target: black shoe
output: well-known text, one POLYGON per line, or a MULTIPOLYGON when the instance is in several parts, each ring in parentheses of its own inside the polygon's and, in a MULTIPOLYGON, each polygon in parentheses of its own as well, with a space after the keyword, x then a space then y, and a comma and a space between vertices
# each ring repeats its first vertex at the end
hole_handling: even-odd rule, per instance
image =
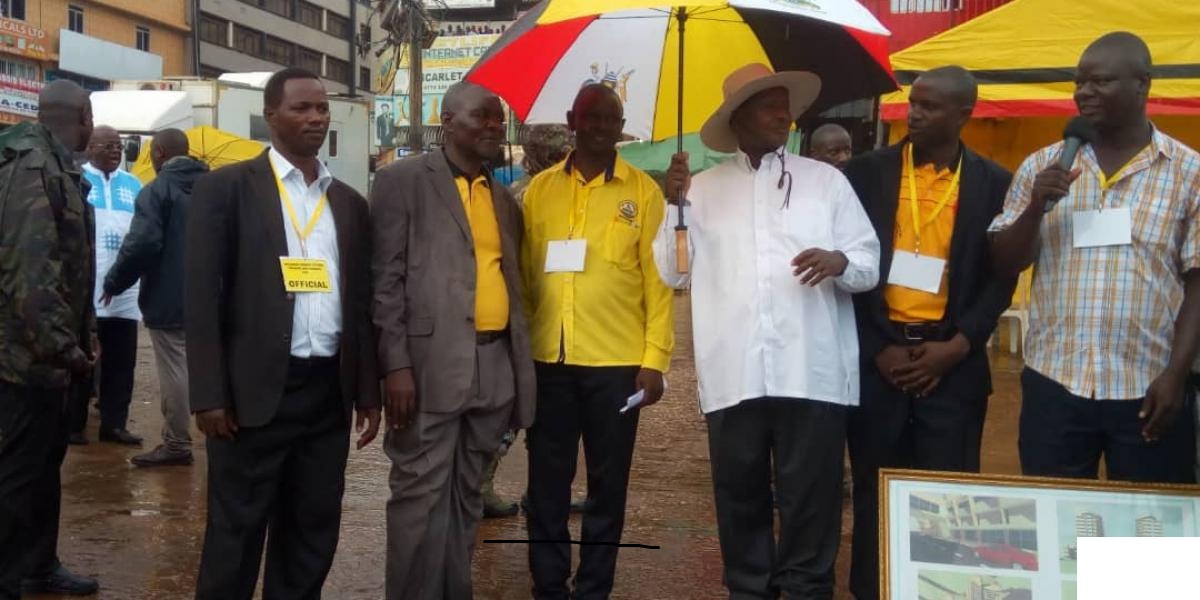
POLYGON ((69 445, 86 445, 90 443, 86 436, 84 432, 74 432, 69 434, 68 441, 69 445))
POLYGON ((101 430, 99 434, 100 441, 132 446, 141 446, 144 439, 131 433, 127 430, 122 428, 121 429, 101 430))
POLYGON ((33 594, 38 593, 83 596, 95 594, 99 589, 98 581, 93 578, 73 574, 60 564, 55 570, 45 577, 34 579, 23 579, 22 584, 22 593, 33 594))
POLYGON ((483 518, 488 519, 513 517, 521 511, 517 503, 513 502, 502 503, 497 504, 495 503, 485 503, 483 514, 483 518))
POLYGON ((193 454, 189 451, 174 451, 167 449, 164 445, 160 445, 150 452, 134 456, 129 461, 137 467, 178 466, 187 466, 193 464, 193 454))

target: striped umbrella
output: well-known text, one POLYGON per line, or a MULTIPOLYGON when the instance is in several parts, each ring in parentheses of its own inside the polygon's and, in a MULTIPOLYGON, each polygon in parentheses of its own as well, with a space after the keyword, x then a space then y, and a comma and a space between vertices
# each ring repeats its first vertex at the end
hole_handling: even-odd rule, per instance
MULTIPOLYGON (((770 64, 776 71, 807 70, 821 77, 823 89, 809 110, 819 110, 854 99, 874 96, 897 89, 889 66, 886 42, 887 31, 857 0, 678 0, 673 6, 638 0, 545 0, 517 21, 472 68, 466 79, 488 88, 504 99, 525 123, 561 123, 580 87, 599 82, 614 88, 623 100, 626 120, 625 133, 636 138, 658 140, 677 135, 677 149, 682 152, 683 134, 696 132, 722 102, 722 81, 733 71, 751 63, 770 64)), ((677 236, 685 236, 682 202, 677 213, 677 236)), ((681 256, 679 270, 687 271, 681 256)))
POLYGON ((822 91, 810 110, 820 110, 850 100, 874 96, 897 89, 889 68, 886 40, 888 31, 855 0, 683 0, 673 7, 640 0, 548 0, 536 6, 509 28, 471 70, 466 79, 488 88, 504 99, 525 123, 560 123, 582 84, 602 82, 618 90, 625 103, 626 133, 636 138, 659 140, 697 130, 722 102, 721 83, 730 72, 749 63, 765 63, 777 70, 808 70, 822 78, 822 91))

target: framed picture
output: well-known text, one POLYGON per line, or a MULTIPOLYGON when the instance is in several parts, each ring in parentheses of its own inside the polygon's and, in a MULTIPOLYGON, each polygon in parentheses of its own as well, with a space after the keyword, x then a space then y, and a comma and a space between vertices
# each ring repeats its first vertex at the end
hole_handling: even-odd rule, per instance
POLYGON ((891 470, 881 471, 881 509, 880 548, 881 598, 895 600, 1076 600, 1077 538, 1082 537, 1200 537, 1200 486, 1145 484, 1085 480, 891 470))

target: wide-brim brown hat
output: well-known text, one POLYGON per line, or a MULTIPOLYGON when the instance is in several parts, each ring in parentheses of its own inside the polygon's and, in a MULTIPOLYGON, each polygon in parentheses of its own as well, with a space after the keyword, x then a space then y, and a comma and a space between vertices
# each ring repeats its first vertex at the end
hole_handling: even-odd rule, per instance
POLYGON ((785 88, 789 93, 791 117, 794 122, 809 108, 819 94, 821 87, 820 78, 813 73, 805 71, 788 71, 776 73, 768 66, 760 63, 753 63, 737 69, 724 80, 723 87, 724 101, 702 127, 700 132, 701 140, 707 147, 720 152, 735 152, 738 148, 737 138, 730 125, 731 118, 735 110, 757 93, 774 88, 785 88))

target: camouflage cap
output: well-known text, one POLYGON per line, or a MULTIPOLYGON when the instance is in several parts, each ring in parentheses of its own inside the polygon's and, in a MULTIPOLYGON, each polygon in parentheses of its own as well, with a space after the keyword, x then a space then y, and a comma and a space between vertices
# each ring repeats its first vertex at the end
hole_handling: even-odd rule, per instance
POLYGON ((526 131, 524 147, 525 157, 521 163, 528 174, 535 174, 563 160, 571 150, 573 146, 573 137, 569 129, 564 125, 553 125, 544 124, 529 126, 526 131))

